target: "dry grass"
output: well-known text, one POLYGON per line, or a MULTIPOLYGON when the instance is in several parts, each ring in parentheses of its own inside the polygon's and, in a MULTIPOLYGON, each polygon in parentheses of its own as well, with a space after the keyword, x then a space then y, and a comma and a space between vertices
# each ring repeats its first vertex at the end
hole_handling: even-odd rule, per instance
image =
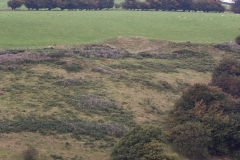
MULTIPOLYGON (((124 114, 133 113, 133 120, 138 124, 151 123, 163 126, 167 111, 171 110, 176 100, 187 86, 196 83, 209 83, 211 78, 211 72, 207 71, 203 72, 195 70, 191 65, 182 68, 175 65, 176 62, 184 64, 186 59, 166 59, 134 57, 102 58, 95 57, 93 58, 82 57, 75 54, 71 54, 48 62, 21 64, 17 64, 18 69, 9 71, 0 69, 0 120, 9 120, 32 116, 39 117, 49 117, 57 119, 74 119, 78 118, 92 121, 117 122, 111 117, 111 113, 95 114, 97 113, 89 113, 78 110, 69 102, 77 95, 81 95, 92 94, 105 99, 113 101, 124 110, 124 114), (79 84, 66 86, 56 85, 56 82, 69 80, 69 83, 79 79, 85 81, 84 85, 79 84), (82 69, 76 72, 70 72, 64 69, 64 65, 70 64, 80 64, 82 69)), ((0 159, 13 160, 19 160, 24 149, 30 144, 38 149, 42 159, 48 159, 52 155, 58 155, 63 157, 68 160, 76 155, 80 158, 88 160, 108 160, 112 145, 116 141, 98 140, 83 135, 81 140, 77 140, 66 134, 44 135, 37 133, 23 133, 5 133, 0 135, 0 159), (66 142, 70 143, 71 146, 66 147, 66 142)), ((103 42, 101 45, 107 45, 114 48, 127 50, 137 56, 141 52, 145 52, 157 54, 169 54, 177 50, 187 49, 195 52, 208 53, 214 60, 216 64, 225 56, 234 56, 236 53, 226 51, 215 48, 211 45, 207 45, 184 43, 177 43, 155 40, 150 40, 138 37, 132 38, 119 37, 119 38, 103 42)), ((57 46, 58 48, 71 52, 72 50, 63 46, 57 46)), ((205 67, 203 63, 198 63, 199 67, 205 67)), ((56 48, 53 49, 48 52, 54 52, 56 48)))

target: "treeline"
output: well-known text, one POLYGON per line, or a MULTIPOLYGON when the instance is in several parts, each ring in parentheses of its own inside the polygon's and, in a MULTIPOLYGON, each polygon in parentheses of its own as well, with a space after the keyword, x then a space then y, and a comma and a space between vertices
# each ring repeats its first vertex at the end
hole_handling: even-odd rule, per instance
POLYGON ((232 4, 231 9, 231 11, 235 13, 239 13, 240 15, 240 0, 235 0, 235 2, 236 3, 232 4))
POLYGON ((8 2, 8 6, 10 7, 14 10, 24 5, 30 10, 31 9, 39 10, 40 9, 46 9, 50 10, 55 8, 59 8, 62 10, 66 9, 71 10, 79 9, 80 10, 99 10, 113 8, 114 6, 114 0, 11 0, 9 1, 8 2))
MULTIPOLYGON (((125 2, 118 4, 114 4, 114 0, 8 0, 8 6, 14 10, 24 5, 30 10, 31 9, 39 10, 40 9, 46 9, 50 10, 55 8, 59 8, 62 10, 66 9, 71 10, 77 10, 75 9, 84 10, 98 10, 114 8, 122 8, 128 10, 161 10, 174 11, 178 10, 185 11, 192 11, 215 12, 224 12, 226 8, 224 8, 219 0, 147 0, 143 1, 137 0, 125 0, 125 2)), ((240 13, 240 0, 235 0, 235 3, 231 5, 231 10, 235 13, 240 13)))
POLYGON ((221 4, 219 1, 213 0, 169 0, 147 0, 144 2, 133 0, 125 0, 124 4, 123 2, 122 4, 122 8, 127 9, 133 10, 137 9, 144 10, 148 10, 152 9, 157 10, 161 10, 166 11, 164 10, 173 11, 179 10, 186 11, 201 11, 208 12, 212 11, 217 12, 223 12, 226 10, 225 9, 221 4))

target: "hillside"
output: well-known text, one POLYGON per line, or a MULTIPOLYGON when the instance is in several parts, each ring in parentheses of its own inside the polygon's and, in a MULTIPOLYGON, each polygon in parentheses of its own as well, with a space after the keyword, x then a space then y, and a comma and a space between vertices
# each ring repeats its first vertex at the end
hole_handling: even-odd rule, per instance
POLYGON ((211 77, 211 73, 216 64, 225 56, 234 56, 239 59, 239 48, 228 44, 204 44, 178 43, 140 38, 117 38, 94 44, 74 46, 55 46, 42 49, 16 50, 0 50, 0 130, 1 134, 0 153, 0 159, 13 160, 21 160, 22 152, 30 145, 34 146, 38 151, 42 160, 51 159, 75 160, 79 159, 90 160, 108 160, 112 148, 121 136, 137 124, 153 124, 164 127, 165 114, 171 110, 175 101, 186 87, 196 83, 208 83, 211 77))

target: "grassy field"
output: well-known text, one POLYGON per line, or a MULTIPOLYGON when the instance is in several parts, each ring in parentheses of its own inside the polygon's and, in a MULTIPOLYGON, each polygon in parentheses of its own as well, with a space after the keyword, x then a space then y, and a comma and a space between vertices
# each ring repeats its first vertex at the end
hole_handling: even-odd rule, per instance
POLYGON ((8 0, 0 0, 0 9, 7 9, 8 8, 7 3, 8 0))
POLYGON ((15 11, 2 11, 0 14, 0 48, 34 47, 35 47, 59 44, 76 44, 93 43, 120 36, 129 37, 137 36, 163 40, 199 42, 203 43, 216 42, 233 41, 236 36, 240 33, 239 26, 239 21, 240 15, 227 13, 222 14, 216 13, 193 13, 171 12, 158 12, 150 11, 146 12, 134 11, 65 11, 15 11))
POLYGON ((0 132, 1 136, 0 151, 0 159, 13 160, 22 160, 22 154, 29 144, 39 150, 39 160, 53 159, 74 160, 109 160, 112 147, 117 143, 123 132, 137 124, 151 124, 163 127, 166 115, 185 88, 195 83, 210 83, 212 70, 224 56, 234 56, 240 59, 239 50, 233 50, 227 45, 217 45, 182 43, 175 43, 157 40, 151 40, 144 38, 118 38, 109 40, 97 45, 85 45, 72 48, 64 48, 64 46, 56 46, 55 48, 26 50, 12 50, 0 51, 0 132))

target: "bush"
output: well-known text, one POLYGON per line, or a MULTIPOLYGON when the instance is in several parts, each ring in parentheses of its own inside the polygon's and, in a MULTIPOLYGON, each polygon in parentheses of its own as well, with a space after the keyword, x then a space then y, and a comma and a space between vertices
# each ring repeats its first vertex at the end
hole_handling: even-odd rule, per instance
POLYGON ((68 64, 63 66, 64 69, 69 72, 78 72, 82 70, 84 68, 79 64, 74 63, 72 64, 68 64))
POLYGON ((178 148, 176 150, 190 158, 197 159, 206 159, 207 155, 214 156, 238 156, 238 154, 240 143, 240 133, 238 132, 240 125, 240 112, 239 110, 240 106, 240 102, 236 101, 232 97, 225 93, 220 89, 216 87, 201 84, 197 84, 185 90, 180 99, 176 102, 174 110, 169 114, 169 130, 171 142, 178 148))
POLYGON ((147 127, 142 127, 138 126, 135 128, 121 139, 120 141, 115 147, 111 155, 112 159, 115 160, 174 160, 174 156, 168 155, 165 152, 166 144, 164 143, 164 139, 162 131, 158 128, 149 126, 147 127))
POLYGON ((141 159, 142 160, 176 160, 178 158, 177 154, 172 154, 166 153, 169 151, 166 151, 166 144, 160 142, 156 140, 152 140, 151 142, 144 144, 143 149, 143 151, 142 149, 144 155, 143 156, 141 159))
POLYGON ((196 84, 186 90, 185 90, 181 98, 177 101, 175 105, 176 109, 187 111, 195 109, 198 109, 195 107, 198 107, 198 104, 206 105, 206 111, 211 111, 211 108, 216 106, 213 105, 222 101, 224 101, 229 97, 219 89, 215 87, 210 87, 206 85, 200 84, 196 84))
POLYGON ((173 143, 175 146, 177 151, 190 158, 194 160, 200 159, 198 160, 206 159, 209 155, 208 150, 208 146, 211 141, 210 129, 209 131, 204 125, 199 122, 187 122, 187 123, 180 125, 179 125, 172 129, 171 138, 173 139, 173 143))
POLYGON ((38 155, 38 151, 34 148, 30 146, 29 146, 25 152, 24 150, 23 157, 24 155, 24 160, 37 160, 38 155))
POLYGON ((223 91, 228 93, 235 97, 240 97, 240 62, 234 59, 223 59, 218 66, 214 71, 212 77, 212 85, 214 85, 220 87, 223 91))
POLYGON ((240 34, 237 38, 236 36, 235 42, 239 45, 240 45, 240 34))

